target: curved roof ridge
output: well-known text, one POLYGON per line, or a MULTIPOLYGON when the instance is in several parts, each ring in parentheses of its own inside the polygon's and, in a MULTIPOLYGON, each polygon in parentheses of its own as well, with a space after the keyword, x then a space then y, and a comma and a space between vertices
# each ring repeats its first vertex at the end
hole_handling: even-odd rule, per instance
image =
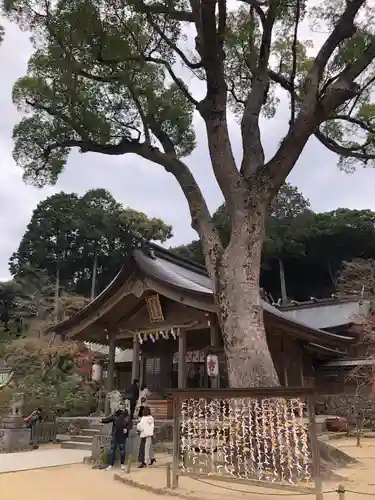
POLYGON ((142 248, 143 249, 148 248, 155 251, 167 260, 173 263, 179 264, 188 269, 194 270, 199 273, 205 276, 209 276, 205 266, 192 260, 178 255, 173 252, 169 249, 165 249, 165 248, 161 246, 151 242, 146 242, 142 248))
MULTIPOLYGON (((180 257, 158 245, 147 242, 140 242, 127 259, 119 272, 107 287, 91 302, 74 316, 57 325, 50 330, 63 331, 75 325, 79 325, 81 320, 93 313, 99 318, 99 311, 110 297, 122 287, 133 273, 139 272, 146 278, 154 279, 161 284, 165 284, 173 289, 187 292, 202 302, 202 310, 207 306, 208 302, 214 304, 212 282, 204 266, 180 257)), ((262 300, 263 311, 277 318, 285 324, 299 328, 303 331, 311 333, 334 343, 341 342, 353 342, 354 337, 328 332, 314 327, 304 322, 288 317, 288 315, 262 300)))

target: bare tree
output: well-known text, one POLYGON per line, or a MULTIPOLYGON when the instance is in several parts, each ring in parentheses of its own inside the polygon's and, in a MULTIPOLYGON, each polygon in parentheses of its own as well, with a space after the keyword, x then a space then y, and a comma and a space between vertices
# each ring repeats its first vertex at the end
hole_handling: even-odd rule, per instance
POLYGON ((355 430, 357 442, 357 446, 361 446, 361 437, 364 429, 368 426, 375 429, 375 395, 374 391, 375 387, 375 316, 358 318, 358 322, 361 323, 362 331, 361 338, 357 346, 360 362, 349 373, 347 377, 346 384, 353 389, 354 393, 338 395, 334 397, 335 401, 336 411, 339 414, 347 417, 350 424, 355 426, 355 430))
POLYGON ((351 261, 344 261, 338 274, 337 283, 337 291, 342 296, 356 296, 367 299, 372 300, 375 298, 375 261, 372 259, 364 259, 358 258, 351 261))

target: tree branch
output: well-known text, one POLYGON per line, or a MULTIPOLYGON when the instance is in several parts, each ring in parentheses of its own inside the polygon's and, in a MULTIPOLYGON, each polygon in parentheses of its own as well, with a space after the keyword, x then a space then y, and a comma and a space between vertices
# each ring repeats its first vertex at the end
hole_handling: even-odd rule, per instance
POLYGON ((171 9, 161 3, 155 2, 151 4, 146 4, 141 0, 129 0, 128 4, 130 4, 140 13, 157 15, 158 14, 163 14, 167 16, 172 19, 183 22, 194 22, 193 15, 191 12, 183 11, 179 10, 171 9))
POLYGON ((266 1, 262 2, 258 0, 241 0, 242 2, 247 4, 251 6, 256 12, 260 18, 263 25, 266 21, 266 16, 262 8, 261 7, 262 5, 266 5, 266 1))
POLYGON ((334 28, 320 49, 315 59, 312 67, 306 79, 305 89, 307 94, 311 91, 314 96, 317 95, 319 84, 328 61, 342 41, 354 35, 356 31, 354 24, 354 20, 359 10, 365 2, 367 0, 350 0, 346 2, 346 8, 344 12, 340 17, 334 28))
POLYGON ((35 109, 40 109, 38 110, 44 111, 50 115, 55 117, 61 120, 69 125, 73 130, 83 138, 88 139, 89 135, 83 126, 80 126, 73 120, 68 116, 60 111, 44 105, 35 101, 31 101, 25 98, 25 103, 35 109))
POLYGON ((300 4, 300 0, 297 0, 295 20, 293 39, 292 50, 292 70, 290 79, 293 91, 290 93, 291 101, 291 111, 290 126, 294 125, 295 119, 296 108, 295 87, 295 81, 297 69, 297 57, 298 35, 298 31, 300 19, 301 11, 300 4))
POLYGON ((326 148, 335 153, 343 157, 350 158, 355 158, 365 163, 368 161, 375 159, 375 152, 374 154, 356 151, 346 147, 339 144, 334 140, 324 135, 320 130, 315 130, 315 136, 326 148))
POLYGON ((243 100, 236 95, 235 88, 235 84, 233 80, 231 80, 227 83, 229 84, 228 91, 232 96, 235 102, 244 106, 246 105, 246 101, 244 100, 243 100))
MULTIPOLYGON (((189 101, 197 108, 198 103, 189 92, 183 81, 177 77, 170 63, 164 59, 151 57, 144 54, 118 59, 105 60, 103 59, 100 51, 97 58, 97 61, 102 64, 109 65, 115 65, 132 61, 133 62, 151 62, 151 63, 164 65, 173 81, 189 101)), ((85 77, 96 81, 103 82, 124 81, 124 73, 120 73, 103 76, 95 75, 82 69, 82 66, 66 48, 57 35, 50 22, 47 20, 47 28, 51 36, 55 38, 65 57, 76 66, 78 74, 85 77)), ((184 61, 191 69, 196 69, 201 67, 202 63, 196 64, 190 63, 181 50, 165 36, 157 25, 152 20, 150 14, 147 14, 154 29, 156 29, 158 33, 184 61)), ((137 3, 143 3, 136 0, 134 1, 137 3)))
POLYGON ((333 110, 355 96, 361 91, 359 85, 354 81, 361 73, 365 71, 370 64, 374 61, 375 55, 375 36, 373 35, 371 41, 362 55, 355 61, 346 66, 337 77, 335 81, 328 86, 324 95, 321 101, 322 106, 328 111, 333 110))
POLYGON ((217 232, 211 220, 210 213, 202 193, 193 175, 185 163, 176 157, 174 147, 167 134, 162 130, 161 126, 154 121, 150 128, 165 149, 165 153, 147 144, 124 138, 116 144, 101 144, 88 140, 83 141, 71 139, 58 143, 51 144, 45 148, 44 156, 47 160, 49 155, 54 149, 61 148, 79 148, 83 153, 90 152, 116 156, 131 153, 136 154, 152 162, 163 166, 165 170, 173 175, 179 184, 187 200, 189 207, 192 220, 192 226, 198 233, 204 246, 205 251, 214 264, 214 258, 218 251, 222 250, 222 246, 217 232))
POLYGON ((260 170, 259 175, 263 182, 268 186, 269 200, 271 201, 285 180, 287 176, 295 165, 307 142, 310 137, 314 132, 319 122, 317 116, 313 113, 307 113, 301 110, 298 115, 294 125, 290 127, 278 150, 271 160, 260 170))
POLYGON ((201 68, 204 65, 201 61, 197 63, 192 63, 186 56, 181 49, 179 49, 177 45, 170 40, 153 20, 151 13, 147 12, 146 16, 149 23, 156 32, 169 46, 181 59, 185 65, 189 68, 193 70, 201 68))
POLYGON ((217 0, 206 0, 200 3, 195 0, 191 0, 192 9, 194 13, 198 35, 196 42, 197 50, 200 54, 206 75, 207 92, 205 97, 198 107, 200 113, 205 122, 206 126, 210 156, 213 168, 214 174, 230 210, 234 211, 238 198, 238 193, 241 188, 242 180, 237 168, 231 145, 227 123, 227 85, 225 77, 224 62, 225 55, 224 50, 224 39, 226 27, 226 0, 220 0, 219 7, 219 24, 217 28, 216 6, 217 0), (197 14, 200 7, 200 15, 197 14))
MULTIPOLYGON (((184 95, 189 102, 190 102, 197 108, 199 105, 198 101, 190 94, 184 82, 180 79, 177 76, 173 70, 169 62, 158 58, 149 57, 143 56, 145 57, 140 56, 139 61, 143 60, 145 62, 152 62, 152 63, 164 65, 167 70, 173 81, 184 95)), ((94 81, 105 82, 112 83, 110 82, 116 81, 118 82, 125 81, 127 86, 129 83, 127 78, 125 78, 125 73, 116 73, 108 75, 103 76, 95 75, 77 67, 75 71, 80 75, 85 77, 94 81)), ((78 65, 77 61, 74 63, 78 65)))
POLYGON ((327 118, 327 121, 338 120, 343 120, 358 126, 370 133, 375 135, 375 127, 372 127, 365 122, 349 115, 345 115, 339 114, 334 116, 327 118))
POLYGON ((261 140, 259 124, 259 117, 262 107, 266 101, 269 85, 268 63, 269 61, 272 38, 272 32, 276 17, 279 1, 275 0, 269 6, 265 20, 263 23, 263 32, 261 44, 257 66, 253 74, 252 85, 246 104, 241 123, 242 142, 243 150, 243 157, 241 165, 241 172, 245 179, 249 179, 260 165, 264 164, 264 152, 261 140))
MULTIPOLYGON (((354 18, 366 0, 351 0, 346 2, 346 9, 339 19, 335 27, 321 48, 305 81, 305 96, 301 103, 301 109, 295 122, 282 142, 279 149, 272 159, 262 168, 259 174, 265 183, 270 187, 269 193, 271 200, 284 181, 298 159, 310 136, 315 133, 320 140, 320 131, 316 132, 317 127, 328 115, 322 100, 318 108, 318 97, 319 85, 328 60, 341 42, 355 33, 354 18)), ((271 75, 278 80, 288 91, 292 91, 292 85, 284 81, 277 75, 271 75)), ((344 103, 350 96, 347 91, 344 103)), ((335 103, 339 101, 336 96, 335 103)), ((332 144, 329 144, 330 148, 332 151, 332 144)), ((356 66, 357 72, 360 65, 356 66)))
POLYGON ((352 103, 348 103, 345 107, 344 110, 350 104, 350 109, 347 114, 350 115, 354 110, 358 102, 360 97, 364 91, 372 85, 375 81, 375 76, 374 76, 370 78, 369 79, 360 89, 356 97, 352 103))
POLYGON ((281 74, 269 69, 268 72, 270 79, 279 84, 279 85, 290 93, 294 93, 294 98, 297 100, 298 96, 291 81, 281 74))
POLYGON ((151 145, 151 138, 149 129, 145 113, 136 91, 133 86, 128 83, 127 87, 128 87, 130 93, 137 109, 141 119, 143 127, 145 139, 146 144, 151 145))

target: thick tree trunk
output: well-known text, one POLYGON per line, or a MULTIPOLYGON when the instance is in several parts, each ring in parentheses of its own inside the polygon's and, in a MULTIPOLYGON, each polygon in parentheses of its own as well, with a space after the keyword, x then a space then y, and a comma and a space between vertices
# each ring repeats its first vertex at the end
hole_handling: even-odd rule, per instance
POLYGON ((96 288, 97 268, 97 254, 95 251, 93 266, 91 282, 91 291, 90 296, 91 300, 94 300, 95 296, 96 288))
POLYGON ((56 272, 55 282, 55 286, 54 307, 54 322, 56 325, 59 321, 59 313, 60 309, 59 305, 60 297, 60 271, 58 268, 56 272))
POLYGON ((259 285, 259 278, 262 246, 264 231, 264 214, 244 216, 234 223, 231 242, 217 264, 215 290, 217 303, 219 307, 219 320, 223 335, 228 371, 228 375, 230 387, 256 387, 275 386, 279 385, 279 381, 268 346, 263 321, 263 311, 259 285))
POLYGON ((280 259, 278 259, 279 265, 280 285, 281 294, 282 304, 285 305, 288 303, 288 299, 287 292, 285 274, 285 270, 283 261, 280 259))

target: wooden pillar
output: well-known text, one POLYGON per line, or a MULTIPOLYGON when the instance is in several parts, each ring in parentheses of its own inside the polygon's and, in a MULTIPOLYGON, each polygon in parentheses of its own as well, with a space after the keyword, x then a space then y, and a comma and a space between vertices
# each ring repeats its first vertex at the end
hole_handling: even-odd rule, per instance
POLYGON ((145 357, 144 353, 141 353, 140 355, 140 359, 139 364, 140 362, 139 371, 139 383, 141 387, 144 383, 145 361, 145 357))
POLYGON ((300 386, 303 387, 304 385, 304 365, 305 359, 304 355, 303 346, 300 342, 298 345, 298 357, 299 361, 300 377, 300 386))
POLYGON ((114 388, 115 363, 116 343, 116 334, 112 332, 108 334, 109 341, 108 362, 107 372, 106 389, 107 393, 113 390, 114 388))
MULTIPOLYGON (((219 327, 216 314, 211 314, 210 317, 210 346, 214 348, 220 347, 219 327)), ((218 376, 216 377, 211 377, 211 388, 216 389, 216 388, 220 388, 220 377, 218 376)), ((217 352, 214 353, 217 355, 217 352)))
POLYGON ((186 330, 181 329, 179 334, 178 341, 178 388, 186 388, 186 330))
POLYGON ((287 369, 285 361, 284 362, 283 372, 284 380, 284 386, 287 387, 288 387, 288 376, 287 369))
POLYGON ((281 356, 280 363, 281 371, 280 376, 281 374, 281 379, 280 381, 283 386, 288 387, 288 380, 287 359, 287 352, 285 339, 283 337, 279 337, 280 339, 280 352, 281 356))
POLYGON ((139 340, 138 335, 134 335, 133 338, 133 348, 132 355, 133 353, 132 364, 132 383, 135 378, 139 380, 140 372, 140 344, 139 340))

